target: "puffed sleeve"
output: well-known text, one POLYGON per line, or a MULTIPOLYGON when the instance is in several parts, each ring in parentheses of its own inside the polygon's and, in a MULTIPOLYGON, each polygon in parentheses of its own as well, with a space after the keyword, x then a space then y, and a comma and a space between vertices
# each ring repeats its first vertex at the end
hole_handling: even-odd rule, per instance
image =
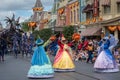
POLYGON ((64 47, 64 43, 63 45, 60 40, 58 40, 58 44, 60 48, 63 48, 64 47))

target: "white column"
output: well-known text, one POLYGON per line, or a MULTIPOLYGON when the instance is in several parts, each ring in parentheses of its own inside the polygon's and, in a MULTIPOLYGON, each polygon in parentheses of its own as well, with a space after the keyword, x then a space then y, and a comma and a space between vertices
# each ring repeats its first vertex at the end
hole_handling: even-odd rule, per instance
POLYGON ((115 38, 118 39, 118 31, 117 29, 114 33, 115 38))
POLYGON ((105 27, 101 25, 99 26, 102 26, 102 30, 105 35, 106 31, 105 27))

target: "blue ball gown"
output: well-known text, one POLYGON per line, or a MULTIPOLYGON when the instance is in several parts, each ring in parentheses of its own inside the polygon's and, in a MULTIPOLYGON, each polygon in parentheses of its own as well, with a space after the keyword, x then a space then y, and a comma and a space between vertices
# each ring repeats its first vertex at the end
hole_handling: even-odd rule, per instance
MULTIPOLYGON (((27 77, 32 78, 49 78, 54 76, 54 71, 51 64, 50 60, 44 49, 44 48, 40 43, 39 46, 36 47, 34 51, 34 54, 33 54, 31 62, 32 66, 31 65, 29 72, 28 70, 28 74, 27 77)), ((39 41, 38 39, 36 43, 41 42, 40 38, 39 41)), ((42 42, 43 44, 43 41, 42 42)))
POLYGON ((113 55, 109 49, 110 45, 110 43, 109 39, 106 39, 106 41, 104 41, 102 47, 101 45, 102 50, 98 56, 95 62, 94 67, 96 72, 118 72, 119 70, 118 66, 113 55))

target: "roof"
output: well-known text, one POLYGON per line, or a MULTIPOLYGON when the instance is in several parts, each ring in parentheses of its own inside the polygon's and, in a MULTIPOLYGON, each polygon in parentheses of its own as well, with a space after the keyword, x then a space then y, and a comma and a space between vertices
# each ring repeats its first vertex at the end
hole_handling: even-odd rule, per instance
POLYGON ((99 36, 101 33, 102 28, 100 27, 91 27, 89 28, 88 28, 85 30, 81 32, 81 36, 99 36))
POLYGON ((93 10, 93 4, 87 4, 83 10, 83 12, 87 12, 93 10))
POLYGON ((42 0, 36 0, 35 6, 33 7, 43 7, 41 1, 42 0))

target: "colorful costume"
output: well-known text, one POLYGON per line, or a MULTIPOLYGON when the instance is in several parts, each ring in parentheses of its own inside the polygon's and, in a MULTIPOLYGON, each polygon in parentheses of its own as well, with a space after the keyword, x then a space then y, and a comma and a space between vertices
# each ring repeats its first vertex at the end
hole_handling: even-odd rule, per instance
MULTIPOLYGON (((72 55, 71 57, 72 53, 71 48, 66 44, 62 42, 59 40, 58 41, 59 48, 55 57, 53 67, 55 70, 56 71, 74 71, 75 70, 75 66, 72 60, 72 55)), ((63 39, 62 38, 62 40, 63 40, 63 39)))
POLYGON ((110 35, 110 40, 109 38, 110 42, 110 47, 109 48, 112 53, 113 48, 116 46, 119 41, 115 39, 115 38, 111 33, 110 35))
POLYGON ((34 37, 32 33, 31 33, 29 37, 29 41, 31 41, 29 43, 28 52, 31 56, 33 52, 34 41, 34 37))
POLYGON ((109 47, 110 43, 110 42, 108 38, 106 37, 102 40, 103 44, 102 47, 101 45, 102 50, 98 56, 95 62, 94 67, 96 72, 118 72, 119 70, 116 62, 114 57, 113 56, 113 55, 109 49, 110 45, 109 47))
POLYGON ((49 47, 50 45, 50 49, 53 53, 53 56, 55 56, 58 50, 58 45, 57 41, 58 43, 58 39, 57 39, 51 43, 50 43, 49 47))
POLYGON ((43 46, 42 47, 43 41, 39 39, 36 41, 36 44, 39 46, 35 48, 33 56, 31 62, 32 65, 28 73, 27 77, 32 78, 47 78, 55 76, 53 75, 54 73, 52 66, 48 57, 46 54, 46 53, 43 46))
POLYGON ((23 33, 25 34, 22 36, 22 55, 23 57, 25 53, 26 55, 26 57, 28 53, 27 49, 28 51, 28 38, 27 33, 23 33))
POLYGON ((89 42, 88 42, 86 38, 85 40, 82 47, 84 50, 87 50, 87 47, 89 42))

